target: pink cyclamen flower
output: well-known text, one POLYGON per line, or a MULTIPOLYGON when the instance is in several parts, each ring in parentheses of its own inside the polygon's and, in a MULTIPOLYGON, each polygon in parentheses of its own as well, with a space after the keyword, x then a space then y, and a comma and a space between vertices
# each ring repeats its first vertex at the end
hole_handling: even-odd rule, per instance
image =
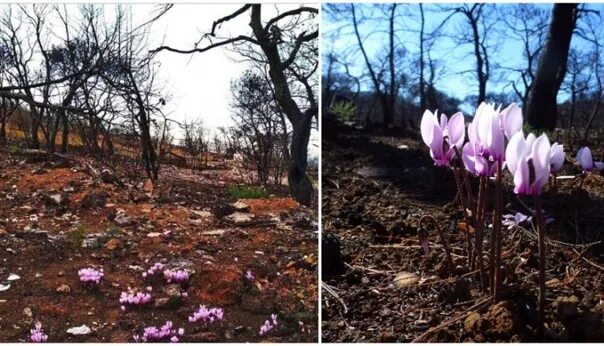
POLYGON ((521 224, 526 222, 529 223, 532 221, 532 217, 530 216, 525 215, 519 212, 518 212, 514 215, 508 214, 502 215, 503 219, 502 225, 507 227, 509 231, 513 229, 521 224))
POLYGON ((476 145, 479 153, 484 157, 493 161, 500 161, 504 160, 505 150, 505 146, 504 133, 502 129, 499 109, 496 110, 493 105, 482 102, 477 109, 473 120, 468 129, 468 134, 471 142, 476 145))
POLYGON ((102 268, 98 270, 97 270, 93 268, 83 268, 78 271, 79 278, 81 282, 86 283, 94 283, 98 285, 103 277, 104 273, 102 268))
POLYGON ((577 160, 585 172, 589 172, 593 170, 604 170, 604 163, 599 161, 593 161, 592 155, 589 147, 583 147, 578 150, 577 156, 577 160))
POLYGON ((551 166, 550 149, 551 147, 547 136, 543 134, 537 138, 531 133, 525 139, 522 132, 517 132, 511 139, 506 149, 507 167, 514 177, 514 193, 524 195, 536 195, 540 194, 542 189, 549 177, 551 166))
POLYGON ((224 317, 224 310, 221 308, 209 308, 204 305, 200 305, 197 311, 194 312, 193 315, 189 316, 189 322, 193 323, 201 320, 204 324, 211 324, 217 322, 222 321, 224 317))
POLYGON ((560 144, 556 142, 551 146, 550 153, 550 169, 551 173, 555 173, 559 171, 561 168, 565 159, 564 148, 563 150, 563 145, 560 144))
POLYGON ((30 330, 31 335, 30 338, 31 342, 38 343, 42 342, 46 342, 49 336, 45 334, 41 324, 40 322, 36 323, 35 328, 30 330))
POLYGON ((253 274, 251 270, 247 270, 245 277, 246 279, 250 281, 254 280, 255 276, 253 274))
POLYGON ((267 334, 277 326, 277 316, 276 314, 272 314, 270 320, 266 320, 262 326, 260 327, 259 336, 263 336, 267 334))
POLYGON ((465 137, 465 126, 463 114, 460 112, 453 114, 448 120, 445 114, 441 114, 440 123, 438 119, 438 111, 432 112, 426 110, 422 118, 420 126, 422 138, 424 142, 430 149, 430 155, 434 160, 436 166, 448 166, 451 160, 455 155, 455 148, 461 150, 465 137))

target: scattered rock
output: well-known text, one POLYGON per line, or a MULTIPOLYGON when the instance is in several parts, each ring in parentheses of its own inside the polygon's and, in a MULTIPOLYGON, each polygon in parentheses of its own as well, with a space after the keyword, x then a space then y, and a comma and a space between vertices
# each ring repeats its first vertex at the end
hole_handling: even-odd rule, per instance
POLYGON ((56 290, 58 292, 64 293, 68 293, 71 292, 71 287, 65 284, 61 284, 56 290))
POLYGON ((86 335, 90 333, 91 331, 91 330, 88 326, 84 325, 80 326, 71 328, 66 331, 68 334, 77 335, 86 335))
POLYGON ((239 200, 236 202, 231 204, 231 206, 236 210, 234 211, 246 213, 250 211, 250 206, 242 201, 240 200, 239 200))
POLYGON ((28 317, 31 318, 33 316, 33 312, 32 312, 31 308, 27 307, 23 309, 23 314, 28 317))
POLYGON ((106 203, 108 195, 105 191, 95 192, 94 191, 86 194, 83 198, 80 204, 80 207, 89 209, 96 208, 104 207, 106 203))
POLYGON ((163 236, 162 235, 162 234, 158 232, 151 232, 147 234, 147 237, 151 238, 155 238, 163 236))
POLYGON ((16 281, 21 279, 22 278, 18 275, 14 274, 10 274, 8 278, 5 280, 10 281, 16 281))
POLYGON ((133 220, 129 217, 127 215, 124 209, 117 209, 117 211, 114 220, 113 220, 117 225, 121 227, 128 226, 133 224, 133 220))
POLYGON ((66 205, 68 200, 67 195, 61 194, 43 194, 41 195, 42 201, 46 206, 61 206, 66 205))
POLYGON ((235 212, 223 218, 226 220, 235 224, 241 224, 249 222, 252 220, 252 215, 250 214, 238 212, 235 212))
POLYGON ((205 235, 221 236, 225 235, 223 234, 228 230, 213 230, 209 231, 204 231, 200 234, 205 235))
POLYGON ((0 228, 0 238, 2 238, 4 236, 8 234, 6 230, 2 228, 0 228))
POLYGON ((212 217, 213 215, 211 212, 203 210, 202 211, 194 210, 189 210, 190 215, 188 216, 192 219, 207 219, 212 217))
POLYGON ((94 237, 90 237, 83 240, 81 246, 83 248, 87 248, 96 249, 101 247, 101 245, 98 238, 94 237))
POLYGON ((119 240, 115 238, 111 238, 105 245, 105 249, 112 251, 119 249, 121 244, 119 240))
POLYGON ((411 286, 415 285, 420 282, 420 277, 417 275, 413 273, 409 272, 401 272, 396 275, 396 276, 393 281, 394 285, 398 288, 402 288, 411 286))

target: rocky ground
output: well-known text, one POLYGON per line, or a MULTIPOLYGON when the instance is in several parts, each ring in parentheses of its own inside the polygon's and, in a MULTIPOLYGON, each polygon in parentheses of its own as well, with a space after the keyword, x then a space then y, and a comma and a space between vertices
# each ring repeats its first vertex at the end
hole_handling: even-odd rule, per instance
MULTIPOLYGON (((535 333, 538 269, 536 234, 529 224, 505 232, 503 246, 504 278, 502 302, 494 305, 480 289, 477 273, 469 271, 466 264, 465 237, 461 210, 455 202, 455 188, 452 174, 434 169, 427 149, 417 134, 388 131, 368 131, 332 124, 327 134, 324 122, 322 154, 323 272, 322 297, 322 340, 326 342, 452 342, 539 341, 535 333), (417 234, 419 217, 427 214, 433 215, 444 230, 452 249, 455 270, 448 269, 441 241, 436 232, 429 233, 430 251, 426 256, 421 248, 417 234)), ((580 178, 559 181, 558 191, 548 190, 543 197, 544 210, 556 220, 547 227, 547 284, 546 337, 548 341, 567 342, 604 342, 604 177, 594 174, 585 178, 582 187, 580 178)), ((504 198, 505 213, 521 212, 527 214, 532 201, 526 198, 518 199, 508 188, 504 198)), ((568 152, 563 175, 576 175, 581 172, 568 152)), ((603 158, 603 149, 593 145, 594 157, 603 158)))
POLYGON ((239 183, 249 173, 238 171, 232 162, 222 160, 207 170, 197 171, 165 166, 156 186, 142 180, 132 179, 127 167, 108 168, 82 156, 65 157, 0 149, 0 342, 29 341, 30 331, 39 321, 50 342, 133 342, 133 335, 142 333, 145 327, 162 325, 168 320, 173 322, 174 328, 184 328, 183 342, 312 342, 317 340, 317 212, 300 206, 279 188, 267 199, 249 199, 238 201, 227 193, 227 186, 239 183), (169 284, 161 277, 154 280, 144 280, 141 274, 158 261, 169 269, 183 269, 192 274, 184 284, 169 284), (189 322, 188 318, 201 304, 224 309, 224 321, 210 325, 189 322), (152 293, 152 301, 145 306, 121 310, 120 293, 130 290, 152 293), (87 286, 79 281, 78 270, 85 267, 102 268, 105 275, 99 285, 87 286), (259 335, 260 327, 272 314, 277 314, 278 325, 263 337, 259 335), (249 269, 254 279, 244 277, 249 269))

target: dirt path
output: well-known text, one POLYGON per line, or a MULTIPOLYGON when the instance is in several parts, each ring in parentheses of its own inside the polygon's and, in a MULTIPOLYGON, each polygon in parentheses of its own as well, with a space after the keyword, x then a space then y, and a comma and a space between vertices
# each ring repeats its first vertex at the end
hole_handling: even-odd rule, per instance
MULTIPOLYGON (((453 176, 434 168, 427 149, 415 134, 402 136, 395 133, 370 133, 345 127, 338 127, 338 136, 324 136, 322 151, 323 187, 323 234, 338 236, 344 264, 329 269, 341 271, 322 279, 329 288, 322 291, 322 340, 329 342, 400 342, 537 341, 535 333, 538 266, 535 234, 529 226, 506 231, 503 249, 505 263, 503 302, 494 306, 480 289, 478 278, 468 270, 466 263, 465 237, 460 225, 462 214, 454 202, 455 190, 453 176), (422 251, 417 234, 419 217, 428 214, 434 216, 444 230, 452 249, 456 269, 448 270, 441 241, 434 230, 430 234, 430 251, 427 256, 422 251), (402 272, 407 272, 404 279, 395 277, 402 272)), ((547 341, 603 342, 604 284, 604 177, 589 176, 581 189, 579 179, 562 181, 557 192, 547 191, 543 198, 545 211, 556 219, 548 227, 547 290, 547 341)), ((511 192, 504 196, 505 212, 529 213, 511 192)), ((561 175, 578 174, 580 170, 567 162, 561 175)), ((532 206, 529 199, 522 202, 532 206)))
POLYGON ((316 214, 284 196, 258 200, 244 200, 239 212, 229 205, 236 200, 226 192, 226 187, 237 182, 238 177, 230 167, 200 173, 166 167, 162 186, 151 191, 143 181, 104 182, 102 178, 89 175, 83 165, 32 160, 2 151, 0 162, 0 287, 10 287, 0 292, 0 341, 9 342, 27 341, 35 323, 40 321, 51 342, 132 342, 135 334, 142 334, 144 327, 163 325, 169 319, 176 328, 184 328, 183 342, 256 342, 260 341, 289 342, 312 342, 317 340, 317 233, 316 214), (168 284, 161 276, 154 280, 144 280, 141 274, 158 261, 169 269, 185 269, 192 275, 183 285, 168 284), (201 304, 225 309, 223 322, 207 326, 187 320, 201 304), (153 299, 147 306, 122 309, 119 301, 120 293, 131 290, 151 293, 153 299), (102 268, 105 275, 98 287, 88 288, 78 280, 78 270, 87 267, 102 268), (278 326, 265 336, 259 336, 260 327, 272 314, 278 314, 278 326), (82 325, 89 327, 91 333, 76 336, 66 333, 67 329, 82 325), (251 281, 244 277, 249 269, 254 277, 251 281))

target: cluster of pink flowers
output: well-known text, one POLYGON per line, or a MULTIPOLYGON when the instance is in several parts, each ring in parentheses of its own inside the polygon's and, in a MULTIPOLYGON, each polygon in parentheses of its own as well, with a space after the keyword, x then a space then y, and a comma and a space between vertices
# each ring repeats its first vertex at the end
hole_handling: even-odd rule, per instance
POLYGON ((188 271, 184 270, 166 270, 163 272, 164 276, 168 283, 174 282, 177 283, 183 283, 188 281, 189 279, 189 275, 188 271))
POLYGON ((30 330, 31 335, 30 338, 31 342, 38 343, 47 341, 48 337, 44 332, 42 328, 41 323, 37 322, 39 323, 36 323, 35 328, 30 330))
POLYGON ((222 308, 209 308, 204 305, 200 305, 197 311, 194 312, 193 315, 189 316, 189 322, 196 322, 200 320, 206 324, 211 324, 215 322, 223 321, 224 311, 222 308))
POLYGON ((122 304, 121 309, 125 311, 126 305, 142 305, 146 304, 150 302, 152 298, 150 293, 146 293, 140 292, 134 293, 122 292, 120 296, 119 302, 122 304))
POLYGON ((173 343, 179 342, 179 337, 182 337, 184 334, 184 328, 179 328, 178 330, 174 329, 172 321, 167 321, 164 325, 158 328, 154 326, 144 328, 143 336, 135 335, 133 337, 136 342, 155 342, 168 340, 173 343))
POLYGON ((262 326, 261 325, 259 335, 263 336, 267 334, 277 326, 277 314, 272 314, 271 317, 270 321, 266 320, 262 326))
POLYGON ((145 272, 142 273, 143 278, 147 278, 148 276, 152 276, 159 272, 160 272, 164 269, 164 265, 161 263, 157 262, 150 268, 145 272))
POLYGON ((449 166, 454 158, 461 158, 466 169, 476 176, 490 177, 496 174, 496 162, 505 163, 514 177, 515 193, 525 195, 533 195, 540 194, 543 186, 548 180, 549 175, 559 171, 564 161, 564 155, 563 146, 557 143, 551 145, 545 133, 538 137, 531 133, 525 137, 522 130, 523 119, 520 107, 513 103, 503 110, 483 102, 478 107, 472 121, 467 128, 469 141, 464 144, 466 131, 464 125, 463 115, 459 112, 448 118, 443 114, 438 119, 438 111, 432 112, 426 110, 421 121, 421 132, 422 138, 428 147, 436 166, 449 166))
POLYGON ((86 283, 94 283, 98 285, 103 277, 104 273, 102 268, 98 270, 97 270, 93 268, 83 268, 78 271, 79 278, 81 282, 86 283))

